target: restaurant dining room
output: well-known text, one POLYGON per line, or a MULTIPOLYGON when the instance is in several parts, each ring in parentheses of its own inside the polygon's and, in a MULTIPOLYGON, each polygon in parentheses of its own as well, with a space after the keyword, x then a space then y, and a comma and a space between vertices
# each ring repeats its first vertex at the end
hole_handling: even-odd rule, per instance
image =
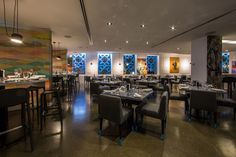
POLYGON ((236 157, 236 0, 184 0, 180 1, 170 0, 165 1, 159 0, 15 0, 0 0, 0 157, 140 157, 236 157))

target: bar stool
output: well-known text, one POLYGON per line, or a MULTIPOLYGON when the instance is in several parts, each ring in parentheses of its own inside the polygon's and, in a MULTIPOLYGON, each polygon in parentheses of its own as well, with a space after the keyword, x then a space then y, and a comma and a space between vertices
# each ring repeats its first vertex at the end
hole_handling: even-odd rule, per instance
POLYGON ((0 109, 0 146, 6 144, 6 137, 8 133, 15 132, 16 130, 23 129, 25 141, 26 141, 27 134, 28 135, 30 139, 30 150, 33 151, 33 142, 32 135, 30 109, 28 100, 29 95, 28 91, 24 88, 16 88, 12 89, 8 89, 2 90, 0 92, 0 102, 1 100, 0 109), (11 127, 10 129, 9 125, 8 127, 9 121, 8 117, 11 110, 8 109, 13 107, 19 107, 20 109, 21 117, 20 122, 21 120, 21 124, 17 126, 11 127), (26 116, 27 114, 27 118, 26 120, 26 116))
POLYGON ((45 91, 45 87, 39 86, 31 86, 27 88, 30 96, 29 104, 31 105, 32 115, 32 124, 34 124, 33 122, 35 113, 34 112, 35 109, 37 113, 37 123, 39 126, 39 119, 40 115, 38 114, 40 114, 39 109, 39 90, 43 89, 41 90, 45 91), (36 102, 34 101, 35 99, 33 98, 36 98, 36 102), (36 108, 35 106, 36 103, 36 108), (35 96, 34 94, 35 92, 35 96))
POLYGON ((43 122, 45 126, 46 124, 46 117, 51 116, 53 116, 58 115, 60 119, 61 127, 61 134, 63 131, 63 121, 62 108, 60 100, 60 96, 58 88, 57 90, 45 91, 41 94, 40 99, 41 99, 40 112, 40 129, 42 132, 43 128, 43 122), (55 101, 52 100, 56 99, 55 100, 55 101))

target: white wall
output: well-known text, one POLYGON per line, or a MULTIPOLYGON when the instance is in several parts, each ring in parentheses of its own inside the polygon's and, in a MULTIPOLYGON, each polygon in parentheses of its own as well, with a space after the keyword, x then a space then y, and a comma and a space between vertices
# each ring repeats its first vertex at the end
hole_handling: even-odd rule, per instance
MULTIPOLYGON (((136 54, 138 58, 146 58, 147 55, 155 55, 159 56, 159 59, 158 74, 164 75, 165 74, 170 74, 169 71, 169 58, 172 57, 180 57, 180 73, 178 74, 185 74, 190 75, 191 73, 191 68, 190 64, 191 60, 191 55, 189 54, 183 54, 165 53, 133 53, 131 54, 136 54)), ((128 53, 119 52, 103 51, 100 51, 96 52, 80 52, 82 53, 86 53, 86 75, 97 75, 98 73, 98 69, 97 54, 100 53, 112 53, 112 74, 117 75, 123 75, 123 55, 128 53), (121 65, 118 64, 121 63, 121 65), (91 64, 92 62, 92 66, 91 64)), ((73 53, 69 51, 68 54, 69 54, 73 53)))
POLYGON ((197 80, 201 82, 206 82, 207 80, 207 37, 203 37, 205 38, 200 38, 192 41, 191 48, 191 76, 192 80, 197 80))
POLYGON ((236 52, 229 52, 230 54, 229 68, 229 74, 232 74, 232 61, 236 61, 236 52))
POLYGON ((189 54, 177 54, 167 53, 164 53, 160 54, 160 74, 171 74, 169 73, 170 65, 170 57, 179 57, 180 59, 180 72, 178 73, 182 74, 185 74, 190 75, 191 73, 191 64, 190 66, 191 59, 191 55, 189 54))

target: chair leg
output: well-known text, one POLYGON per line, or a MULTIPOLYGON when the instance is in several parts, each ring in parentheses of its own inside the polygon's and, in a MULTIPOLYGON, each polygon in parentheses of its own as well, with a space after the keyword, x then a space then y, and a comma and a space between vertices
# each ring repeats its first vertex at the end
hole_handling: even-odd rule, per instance
POLYGON ((214 119, 214 126, 216 129, 217 125, 217 112, 215 112, 213 113, 214 119))
POLYGON ((191 122, 192 110, 192 108, 190 106, 189 113, 188 121, 191 122))
POLYGON ((160 139, 163 140, 164 140, 164 136, 165 126, 165 120, 163 120, 165 119, 161 120, 161 134, 160 139))
POLYGON ((33 145, 32 132, 31 120, 30 111, 30 107, 28 103, 27 105, 27 111, 28 123, 29 127, 28 125, 29 129, 30 143, 31 149, 31 153, 33 150, 33 145))
POLYGON ((119 124, 119 137, 118 144, 121 145, 123 144, 122 137, 122 126, 123 125, 119 124))
MULTIPOLYGON (((34 114, 35 116, 34 111, 35 108, 34 103, 34 92, 35 91, 31 90, 31 101, 32 107, 31 105, 32 111, 32 121, 34 121, 34 114)), ((34 128, 34 123, 33 126, 34 128)))
POLYGON ((164 121, 165 123, 165 129, 167 126, 167 119, 166 117, 164 121))
POLYGON ((40 107, 40 130, 41 132, 43 128, 42 124, 43 126, 43 106, 44 102, 43 104, 44 101, 43 94, 41 94, 40 99, 40 104, 41 102, 40 107))
POLYGON ((39 126, 39 113, 40 115, 39 110, 39 99, 38 101, 39 98, 38 97, 39 93, 37 89, 36 94, 36 105, 37 109, 36 107, 37 115, 37 123, 39 126))
POLYGON ((103 118, 100 118, 100 126, 99 135, 102 136, 102 132, 103 124, 103 118))
POLYGON ((236 118, 236 108, 234 108, 234 121, 236 118))
MULTIPOLYGON (((61 123, 61 134, 63 132, 63 112, 62 112, 62 108, 60 103, 58 104, 59 114, 60 114, 59 116, 60 116, 60 123, 61 123)), ((58 98, 59 99, 59 98, 58 98)), ((60 101, 60 100, 59 101, 60 101)))

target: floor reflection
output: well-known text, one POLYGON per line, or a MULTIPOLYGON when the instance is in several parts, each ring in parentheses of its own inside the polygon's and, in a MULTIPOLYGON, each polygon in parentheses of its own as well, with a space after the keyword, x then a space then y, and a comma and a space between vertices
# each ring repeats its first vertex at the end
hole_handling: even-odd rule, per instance
POLYGON ((76 120, 82 120, 86 118, 87 114, 88 105, 87 102, 89 102, 85 100, 87 100, 87 97, 85 95, 85 90, 84 92, 83 90, 79 92, 73 101, 72 106, 73 119, 76 120))

